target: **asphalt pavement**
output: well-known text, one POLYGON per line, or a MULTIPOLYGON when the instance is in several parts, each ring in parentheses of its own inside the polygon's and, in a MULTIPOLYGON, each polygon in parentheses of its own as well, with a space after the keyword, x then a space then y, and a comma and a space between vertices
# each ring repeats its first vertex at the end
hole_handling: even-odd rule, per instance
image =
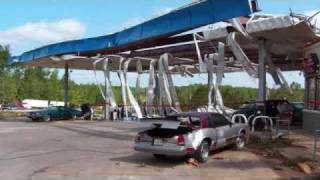
POLYGON ((63 121, 47 123, 34 123, 24 119, 12 119, 8 120, 0 120, 0 179, 11 180, 25 180, 34 179, 39 180, 72 179, 86 179, 90 180, 101 179, 130 179, 134 180, 143 179, 173 179, 177 180, 181 179, 185 180, 192 179, 239 179, 243 180, 252 179, 277 179, 288 175, 292 176, 299 175, 292 172, 280 172, 256 155, 248 151, 237 151, 229 149, 213 153, 208 163, 201 164, 199 168, 186 163, 185 158, 174 158, 162 161, 155 160, 152 155, 136 152, 133 149, 134 138, 137 132, 146 128, 145 124, 138 123, 118 122, 63 121))

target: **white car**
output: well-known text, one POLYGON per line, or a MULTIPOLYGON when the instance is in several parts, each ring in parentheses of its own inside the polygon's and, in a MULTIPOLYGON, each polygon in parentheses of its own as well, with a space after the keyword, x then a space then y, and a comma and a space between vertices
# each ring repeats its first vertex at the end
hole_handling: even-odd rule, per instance
POLYGON ((149 153, 153 154, 157 158, 162 158, 169 155, 180 156, 192 156, 200 162, 207 162, 209 155, 212 150, 234 144, 237 148, 241 149, 245 146, 250 130, 248 124, 236 124, 232 123, 223 115, 215 113, 202 113, 194 112, 192 113, 183 113, 172 116, 169 116, 162 120, 156 121, 153 122, 153 128, 139 133, 136 137, 134 149, 137 151, 149 153))

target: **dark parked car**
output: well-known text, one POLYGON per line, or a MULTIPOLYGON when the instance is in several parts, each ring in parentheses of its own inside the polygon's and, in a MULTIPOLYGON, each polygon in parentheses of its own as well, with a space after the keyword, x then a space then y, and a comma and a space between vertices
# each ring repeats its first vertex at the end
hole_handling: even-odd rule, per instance
POLYGON ((26 116, 28 117, 34 121, 37 121, 42 120, 48 122, 54 120, 64 120, 75 119, 82 116, 82 112, 71 108, 61 107, 50 107, 46 109, 39 111, 31 112, 26 116))
POLYGON ((285 119, 290 120, 292 124, 293 122, 293 108, 291 104, 286 100, 269 100, 265 101, 253 101, 247 102, 241 106, 240 107, 235 113, 236 114, 244 114, 248 119, 251 126, 253 122, 251 122, 254 118, 255 117, 260 115, 264 115, 272 117, 280 117, 281 119, 285 119))
POLYGON ((14 103, 10 103, 12 104, 6 104, 2 105, 2 108, 0 109, 5 110, 17 110, 20 108, 14 103))
POLYGON ((233 114, 244 114, 248 119, 249 121, 250 126, 252 121, 254 117, 265 114, 264 113, 264 103, 254 101, 248 102, 247 102, 240 106, 239 109, 233 114))
POLYGON ((90 120, 92 117, 92 109, 89 104, 82 104, 80 107, 81 111, 81 115, 84 120, 90 120))
POLYGON ((293 110, 293 124, 301 124, 303 120, 303 115, 304 103, 302 102, 294 102, 292 103, 291 103, 293 110))

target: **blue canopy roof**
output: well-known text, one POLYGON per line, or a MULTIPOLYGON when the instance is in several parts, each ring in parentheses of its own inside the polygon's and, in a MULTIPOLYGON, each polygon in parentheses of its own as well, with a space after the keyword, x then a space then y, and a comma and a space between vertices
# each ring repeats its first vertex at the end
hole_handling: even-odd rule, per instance
POLYGON ((9 64, 18 63, 24 63, 46 57, 68 54, 74 54, 92 52, 104 51, 109 49, 128 48, 124 50, 132 50, 139 47, 139 44, 155 41, 156 39, 163 38, 167 38, 173 35, 192 29, 209 24, 241 16, 246 16, 251 14, 251 8, 248 0, 204 0, 176 10, 164 15, 141 24, 114 34, 93 38, 63 42, 42 47, 22 54, 21 56, 10 58, 9 64))

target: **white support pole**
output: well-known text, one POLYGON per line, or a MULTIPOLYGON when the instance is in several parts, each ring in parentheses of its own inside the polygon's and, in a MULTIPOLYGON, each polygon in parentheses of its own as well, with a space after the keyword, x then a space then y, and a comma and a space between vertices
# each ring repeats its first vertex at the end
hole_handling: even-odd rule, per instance
POLYGON ((110 111, 110 100, 109 102, 110 98, 108 92, 108 87, 109 89, 108 85, 109 86, 107 77, 105 75, 104 79, 105 77, 105 87, 104 85, 105 89, 104 91, 105 95, 105 99, 104 114, 104 120, 108 121, 110 118, 109 119, 110 115, 109 117, 110 111))
POLYGON ((266 60, 267 56, 266 45, 266 40, 259 40, 258 44, 259 58, 258 73, 259 79, 258 100, 261 101, 265 101, 266 99, 266 89, 267 91, 266 84, 267 86, 266 77, 266 60))
POLYGON ((69 67, 67 63, 65 64, 65 68, 64 83, 64 106, 67 107, 68 107, 69 97, 69 67))

